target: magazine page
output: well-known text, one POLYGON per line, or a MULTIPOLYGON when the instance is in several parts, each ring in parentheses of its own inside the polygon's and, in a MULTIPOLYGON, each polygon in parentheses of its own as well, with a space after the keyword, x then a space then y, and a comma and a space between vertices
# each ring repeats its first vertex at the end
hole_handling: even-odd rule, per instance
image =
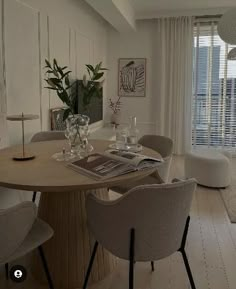
POLYGON ((102 154, 96 153, 82 159, 77 160, 73 161, 67 165, 69 167, 96 179, 105 179, 113 177, 130 172, 135 171, 135 167, 130 164, 125 163, 121 161, 102 154))
POLYGON ((120 150, 108 150, 104 152, 104 155, 108 156, 114 159, 130 164, 138 168, 148 167, 160 162, 164 162, 162 158, 159 159, 150 157, 144 155, 131 152, 124 151, 120 150))

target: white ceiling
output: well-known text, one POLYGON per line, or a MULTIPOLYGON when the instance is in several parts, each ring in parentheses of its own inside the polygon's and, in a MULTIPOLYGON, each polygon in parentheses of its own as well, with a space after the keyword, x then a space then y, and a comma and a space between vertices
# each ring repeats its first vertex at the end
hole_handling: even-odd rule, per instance
POLYGON ((149 18, 154 18, 157 16, 186 15, 205 15, 220 14, 227 10, 227 8, 236 7, 236 0, 130 0, 134 9, 136 13, 136 18, 140 19, 149 18))
POLYGON ((124 0, 84 0, 108 22, 117 30, 121 32, 126 32, 131 30, 135 30, 136 24, 135 11, 133 7, 131 5, 130 1, 124 0))

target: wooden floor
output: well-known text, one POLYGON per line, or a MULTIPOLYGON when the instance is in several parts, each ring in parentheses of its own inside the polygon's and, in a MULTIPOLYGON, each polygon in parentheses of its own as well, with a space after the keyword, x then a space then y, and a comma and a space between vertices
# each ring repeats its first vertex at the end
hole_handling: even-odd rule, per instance
MULTIPOLYGON (((197 289, 236 289, 236 224, 231 224, 229 220, 219 191, 217 190, 198 187, 193 202, 191 212, 191 221, 186 250, 192 270, 197 289)), ((170 257, 155 263, 155 272, 151 273, 150 263, 136 263, 135 285, 135 289, 185 289, 190 288, 184 266, 180 255, 177 253, 170 257)), ((114 273, 105 280, 93 287, 93 289, 123 289, 128 288, 128 264, 124 261, 119 261, 119 264, 114 273)), ((34 289, 43 289, 48 288, 39 286, 30 279, 26 282, 20 285, 4 281, 3 269, 1 267, 0 282, 0 289, 11 289, 15 288, 34 289)), ((172 177, 178 177, 183 176, 183 159, 180 157, 175 157, 173 164, 171 174, 172 177)), ((236 170, 236 159, 234 165, 234 173, 236 170)))

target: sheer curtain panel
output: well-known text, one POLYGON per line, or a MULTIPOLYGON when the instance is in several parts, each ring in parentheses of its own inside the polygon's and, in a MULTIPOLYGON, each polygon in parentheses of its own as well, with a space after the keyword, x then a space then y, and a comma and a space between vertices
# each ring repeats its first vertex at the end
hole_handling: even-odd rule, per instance
POLYGON ((157 133, 171 138, 174 143, 174 154, 183 154, 191 148, 191 118, 192 96, 193 48, 193 17, 179 17, 177 18, 163 18, 157 19, 156 47, 155 48, 157 54, 155 66, 155 81, 156 79, 155 89, 157 92, 157 112, 156 116, 157 120, 157 133))

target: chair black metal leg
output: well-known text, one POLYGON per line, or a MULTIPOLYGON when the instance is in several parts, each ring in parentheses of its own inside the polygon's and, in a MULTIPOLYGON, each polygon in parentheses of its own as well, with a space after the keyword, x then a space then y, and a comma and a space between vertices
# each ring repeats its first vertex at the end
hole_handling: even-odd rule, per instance
POLYGON ((33 192, 32 202, 35 202, 36 198, 37 192, 33 192))
POLYGON ((130 256, 129 273, 129 289, 133 289, 134 281, 134 261, 135 263, 134 256, 135 250, 134 245, 135 247, 135 231, 132 227, 131 231, 130 242, 130 256))
POLYGON ((9 265, 7 262, 5 265, 5 272, 6 278, 8 281, 9 277, 9 265))
POLYGON ((182 240, 180 249, 177 251, 181 252, 184 262, 188 276, 191 286, 192 289, 196 289, 192 274, 187 257, 185 250, 185 248, 187 237, 188 231, 190 220, 190 216, 187 217, 187 218, 185 227, 182 240))
POLYGON ((48 284, 50 289, 54 289, 54 287, 50 273, 48 267, 47 263, 43 250, 42 246, 39 246, 38 248, 39 252, 42 262, 45 273, 47 278, 48 284))
POLYGON ((93 263, 95 258, 98 245, 98 244, 97 240, 94 245, 93 251, 91 256, 89 264, 85 278, 83 286, 83 289, 86 289, 90 274, 92 269, 93 263))
POLYGON ((190 220, 190 216, 188 216, 186 222, 184 231, 182 240, 181 245, 181 246, 180 250, 184 250, 186 243, 188 231, 190 220))
POLYGON ((154 261, 151 261, 151 267, 153 273, 155 270, 154 261))
POLYGON ((181 250, 181 251, 183 258, 186 269, 188 276, 191 286, 192 289, 196 289, 192 274, 189 264, 185 250, 181 250))

